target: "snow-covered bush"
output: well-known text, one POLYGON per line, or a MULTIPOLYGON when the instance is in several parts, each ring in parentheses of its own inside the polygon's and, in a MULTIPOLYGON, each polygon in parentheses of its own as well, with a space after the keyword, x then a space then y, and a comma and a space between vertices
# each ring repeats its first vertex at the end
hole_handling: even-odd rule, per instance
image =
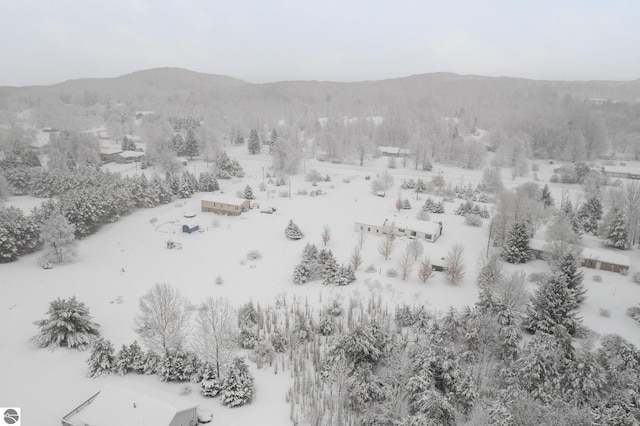
POLYGON ((416 219, 422 221, 428 221, 430 220, 430 216, 428 212, 424 210, 419 210, 416 215, 416 219))
POLYGON ((602 282, 602 276, 597 274, 593 276, 592 279, 594 282, 598 282, 598 283, 602 282))
POLYGON ((640 305, 638 306, 636 306, 628 308, 627 313, 630 316, 637 321, 640 322, 640 305))
POLYGON ((285 236, 290 239, 296 240, 301 239, 305 236, 304 235, 297 225, 292 221, 291 219, 288 225, 285 230, 285 236))
POLYGON ((102 338, 99 338, 93 341, 91 354, 87 361, 89 367, 87 376, 93 378, 110 374, 116 366, 115 364, 114 349, 111 342, 102 338))
POLYGON ((473 214, 466 214, 465 217, 465 222, 466 224, 471 226, 478 227, 482 226, 483 221, 482 219, 479 215, 473 214))
POLYGON ((335 327, 333 321, 330 316, 326 315, 322 316, 318 325, 317 324, 317 329, 318 333, 324 336, 328 336, 332 334, 333 334, 335 327))
POLYGON ((255 363, 258 368, 262 368, 266 364, 271 365, 275 357, 275 349, 269 342, 261 341, 255 344, 249 355, 249 359, 255 363))
POLYGON ((200 382, 200 378, 201 364, 197 357, 194 353, 188 352, 178 349, 169 349, 166 352, 161 364, 159 374, 162 381, 171 381, 186 382, 184 381, 200 382))
POLYGON ((316 170, 315 169, 311 169, 305 176, 305 180, 308 182, 318 182, 323 180, 323 176, 316 170))
POLYGON ((248 252, 246 256, 247 260, 252 261, 260 260, 262 257, 262 253, 258 250, 250 250, 252 251, 248 252))
POLYGON ((634 283, 640 284, 640 272, 637 272, 633 274, 632 278, 634 283))
POLYGON ((425 200, 425 202, 422 207, 422 210, 431 213, 435 213, 440 214, 445 212, 444 204, 440 201, 436 202, 431 198, 430 197, 425 200))
POLYGON ((240 329, 238 336, 239 341, 238 342, 241 347, 245 349, 253 349, 260 340, 259 336, 256 330, 248 327, 244 327, 240 329))
POLYGON ((283 333, 280 329, 276 329, 271 335, 270 338, 271 344, 276 352, 280 353, 285 352, 286 348, 287 342, 286 338, 283 333))
POLYGON ((396 277, 398 276, 398 272, 395 268, 391 268, 386 271, 386 276, 389 277, 396 277))
POLYGON ((33 322, 39 329, 39 333, 29 340, 41 347, 54 347, 65 346, 69 348, 75 348, 83 350, 99 335, 99 325, 93 322, 88 309, 83 303, 76 300, 75 295, 69 299, 57 299, 49 303, 49 308, 47 312, 48 318, 33 322))

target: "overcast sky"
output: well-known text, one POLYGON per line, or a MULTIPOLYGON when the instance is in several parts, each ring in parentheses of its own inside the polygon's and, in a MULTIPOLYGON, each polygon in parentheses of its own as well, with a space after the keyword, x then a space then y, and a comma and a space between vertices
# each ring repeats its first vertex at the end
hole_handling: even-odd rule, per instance
POLYGON ((252 82, 288 80, 325 80, 348 81, 371 80, 442 71, 469 74, 567 80, 628 80, 640 78, 640 1, 594 0, 470 0, 466 1, 284 0, 229 1, 203 0, 0 0, 0 85, 51 84, 69 79, 89 77, 113 77, 143 69, 168 66, 230 76, 252 82))

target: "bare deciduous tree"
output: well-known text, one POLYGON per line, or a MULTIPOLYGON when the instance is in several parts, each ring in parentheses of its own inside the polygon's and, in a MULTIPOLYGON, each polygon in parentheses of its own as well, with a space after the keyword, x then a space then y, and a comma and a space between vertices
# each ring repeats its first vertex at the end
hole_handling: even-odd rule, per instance
POLYGON ((188 300, 181 295, 177 289, 166 283, 158 283, 139 299, 139 307, 140 311, 135 318, 135 329, 149 350, 158 353, 164 353, 166 350, 183 347, 190 329, 189 317, 192 311, 188 300))
POLYGON ((417 239, 413 239, 408 245, 408 249, 413 257, 415 261, 424 253, 424 247, 422 243, 417 239))
POLYGON ((357 242, 360 249, 362 249, 366 240, 366 235, 364 230, 361 230, 358 236, 358 238, 357 242))
POLYGON ((353 251, 353 253, 350 260, 350 264, 351 264, 354 270, 357 270, 358 268, 362 263, 361 251, 360 246, 356 246, 353 251))
POLYGON ((433 269, 432 268, 431 263, 428 257, 425 257, 425 258, 420 264, 418 272, 418 276, 420 280, 424 283, 431 277, 433 273, 433 269))
MULTIPOLYGON (((399 213, 401 209, 402 211, 403 206, 403 202, 401 198, 398 198, 395 203, 395 208, 396 208, 399 213)), ((393 158, 392 156, 391 158, 393 158)))
POLYGON ((497 299, 503 304, 516 312, 524 312, 527 304, 530 298, 530 295, 527 289, 527 282, 525 273, 521 271, 516 271, 505 275, 500 279, 494 289, 494 293, 497 299))
POLYGON ((328 225, 325 225, 322 232, 321 236, 323 243, 324 246, 328 245, 327 244, 331 239, 331 230, 328 225))
POLYGON ((398 265, 400 273, 402 280, 406 280, 406 278, 410 275, 413 270, 413 265, 414 267, 415 260, 412 255, 411 248, 407 246, 403 252, 399 261, 398 260, 398 265))
POLYGON ((389 232, 380 243, 378 248, 380 255, 381 253, 384 257, 387 261, 393 250, 395 239, 395 235, 391 232, 389 232))
POLYGON ((235 345, 237 330, 237 315, 235 310, 226 298, 218 297, 216 298, 210 297, 203 302, 198 311, 198 315, 196 319, 197 327, 194 344, 196 351, 202 360, 210 362, 216 371, 217 377, 221 377, 221 370, 232 361, 235 355, 235 345))
POLYGON ((465 274, 465 266, 463 260, 464 247, 460 244, 455 244, 450 250, 447 255, 445 259, 445 272, 448 278, 452 283, 456 284, 462 280, 465 274))

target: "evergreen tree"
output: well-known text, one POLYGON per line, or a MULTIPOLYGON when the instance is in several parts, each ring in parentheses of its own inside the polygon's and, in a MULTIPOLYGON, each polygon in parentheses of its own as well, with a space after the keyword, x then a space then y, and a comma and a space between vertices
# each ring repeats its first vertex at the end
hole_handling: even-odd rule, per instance
POLYGON ((581 304, 586 300, 586 290, 583 284, 583 272, 579 270, 579 263, 577 254, 574 251, 570 250, 565 252, 555 264, 554 272, 562 275, 565 279, 570 293, 574 303, 573 309, 578 309, 581 304))
POLYGON ((598 224, 602 217, 602 206, 598 196, 591 196, 580 207, 577 214, 578 220, 582 228, 589 234, 595 234, 598 229, 598 224))
POLYGON ((524 263, 530 259, 531 255, 531 249, 529 248, 530 234, 526 221, 517 221, 514 222, 503 247, 502 258, 509 263, 524 263))
POLYGON ((562 273, 555 273, 548 277, 540 286, 533 297, 531 303, 527 309, 527 317, 525 321, 525 327, 530 333, 534 333, 538 331, 549 334, 554 334, 558 326, 564 327, 572 336, 579 329, 581 320, 577 317, 575 298, 573 293, 569 288, 566 276, 562 273))
POLYGON ((617 248, 625 250, 629 249, 630 247, 628 236, 627 219, 623 211, 614 208, 605 222, 603 231, 604 244, 617 248))
POLYGON ((198 185, 198 191, 203 192, 211 192, 219 190, 219 185, 216 178, 211 173, 207 172, 203 172, 199 174, 198 185))
POLYGON ((257 130, 255 129, 251 129, 249 139, 248 145, 247 147, 250 154, 256 154, 260 153, 261 149, 261 145, 257 130))
POLYGON ((131 139, 130 139, 125 135, 122 140, 122 142, 121 147, 122 151, 136 151, 136 147, 135 142, 131 139))
POLYGON ((293 278, 293 282, 298 285, 304 284, 310 281, 310 275, 308 267, 306 263, 303 261, 297 265, 294 269, 293 278))
POLYGON ((98 338, 93 342, 91 354, 86 363, 89 365, 88 376, 92 378, 110 374, 114 370, 115 364, 114 349, 112 344, 110 341, 103 338, 98 338))
POLYGON ((547 184, 545 184, 545 185, 542 189, 541 196, 541 200, 545 208, 546 207, 552 207, 554 204, 554 202, 547 184))
POLYGON ((186 137, 184 141, 184 155, 192 159, 200 154, 200 149, 199 144, 195 135, 193 128, 188 129, 186 137))
POLYGON ((77 244, 75 236, 75 228, 65 217, 60 214, 54 214, 44 221, 41 228, 41 237, 44 243, 44 247, 41 262, 43 267, 48 268, 52 264, 62 263, 70 261, 76 256, 77 250, 77 244))
POLYGON ((254 394, 254 378, 250 373, 246 364, 241 358, 236 358, 229 369, 222 383, 221 401, 223 405, 230 407, 236 407, 244 405, 251 402, 254 394))
POLYGON ((242 134, 238 132, 235 136, 234 139, 234 144, 237 145, 243 145, 245 142, 244 136, 242 134))
POLYGON ((99 334, 99 325, 93 322, 88 309, 83 303, 76 300, 75 295, 69 299, 57 299, 49 303, 49 308, 47 312, 49 318, 36 321, 34 323, 39 329, 39 334, 29 339, 41 347, 52 347, 65 346, 69 348, 77 348, 83 351, 99 334))
POLYGON ((277 130, 274 128, 271 133, 269 143, 270 146, 273 146, 277 142, 279 137, 278 134, 277 130))
POLYGON ((252 188, 248 185, 247 184, 244 190, 244 198, 248 200, 252 200, 255 198, 253 192, 252 188))
POLYGON ((295 223, 291 220, 290 221, 288 225, 285 230, 285 234, 287 238, 295 240, 301 239, 305 236, 295 223))
POLYGON ((176 133, 173 138, 172 141, 172 147, 175 152, 177 156, 183 156, 185 155, 186 147, 185 141, 181 133, 176 133))
POLYGON ((116 373, 120 375, 124 375, 128 373, 131 369, 132 360, 129 354, 129 348, 123 344, 120 350, 117 354, 115 358, 115 362, 113 368, 116 373))

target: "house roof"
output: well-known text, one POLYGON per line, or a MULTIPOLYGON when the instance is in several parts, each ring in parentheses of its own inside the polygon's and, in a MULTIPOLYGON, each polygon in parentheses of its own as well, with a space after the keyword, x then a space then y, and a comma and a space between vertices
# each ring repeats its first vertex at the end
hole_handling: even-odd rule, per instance
POLYGON ((397 154, 406 155, 410 153, 410 149, 397 147, 389 146, 379 146, 378 148, 381 152, 391 154, 397 154))
POLYGON ((224 195, 216 195, 212 194, 210 195, 206 195, 201 198, 202 201, 204 201, 227 204, 235 206, 240 206, 250 201, 241 198, 224 195))
POLYGON ((123 152, 122 149, 110 147, 104 147, 100 149, 100 154, 108 155, 112 155, 121 153, 123 152))
POLYGON ((117 385, 106 385, 93 402, 78 413, 74 419, 93 426, 168 426, 178 413, 196 408, 197 405, 173 395, 167 394, 156 389, 137 383, 125 386, 117 385))
MULTIPOLYGON (((587 259, 612 264, 629 267, 630 265, 630 257, 616 253, 612 250, 603 249, 603 250, 588 248, 582 248, 580 256, 583 259, 587 259)), ((528 242, 531 249, 544 252, 547 244, 545 241, 537 239, 532 239, 528 242)))
POLYGON ((603 166, 603 172, 606 173, 611 173, 632 174, 636 175, 640 174, 640 169, 636 168, 630 168, 626 166, 603 166))
POLYGON ((391 218, 384 222, 386 223, 393 224, 395 228, 400 228, 409 229, 413 231, 420 232, 427 234, 434 234, 440 231, 440 224, 436 222, 405 219, 391 218))
POLYGON ((118 154, 124 158, 136 158, 144 156, 145 154, 144 152, 136 151, 124 151, 118 154))
POLYGON ((598 261, 611 264, 623 266, 630 267, 630 259, 628 256, 615 253, 610 250, 600 250, 588 248, 584 248, 580 256, 584 259, 589 259, 594 261, 598 261))

